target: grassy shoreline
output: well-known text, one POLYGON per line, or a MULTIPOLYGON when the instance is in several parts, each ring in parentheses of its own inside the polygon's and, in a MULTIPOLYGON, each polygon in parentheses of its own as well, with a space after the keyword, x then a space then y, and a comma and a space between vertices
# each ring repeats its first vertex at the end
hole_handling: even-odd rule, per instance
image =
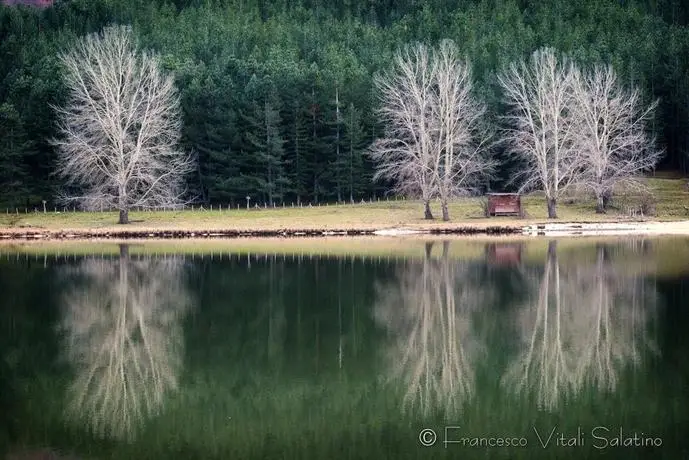
MULTIPOLYGON (((595 214, 593 201, 589 199, 562 200, 558 206, 558 220, 547 219, 545 201, 540 194, 525 195, 522 200, 526 218, 507 217, 487 218, 483 216, 480 199, 472 198, 457 199, 449 205, 451 221, 447 222, 437 219, 430 221, 422 219, 423 207, 419 201, 380 201, 367 203, 263 209, 232 209, 130 212, 130 225, 117 225, 117 212, 37 212, 0 214, 0 239, 25 238, 62 239, 85 238, 114 238, 119 239, 142 238, 161 238, 262 236, 321 236, 325 232, 368 234, 378 230, 403 229, 433 233, 483 234, 518 233, 523 227, 540 223, 657 222, 673 222, 689 219, 689 193, 685 179, 669 178, 650 178, 647 183, 655 196, 655 217, 629 216, 627 203, 636 204, 637 199, 619 199, 620 205, 605 214, 595 214)), ((438 203, 433 203, 433 210, 436 216, 440 215, 438 203)))

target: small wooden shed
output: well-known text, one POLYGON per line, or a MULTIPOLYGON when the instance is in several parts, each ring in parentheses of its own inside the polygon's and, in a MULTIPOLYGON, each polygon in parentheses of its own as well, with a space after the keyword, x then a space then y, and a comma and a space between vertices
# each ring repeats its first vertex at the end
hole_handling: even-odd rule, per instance
POLYGON ((511 215, 518 216, 522 216, 521 196, 517 193, 487 193, 488 203, 488 216, 507 216, 511 215))

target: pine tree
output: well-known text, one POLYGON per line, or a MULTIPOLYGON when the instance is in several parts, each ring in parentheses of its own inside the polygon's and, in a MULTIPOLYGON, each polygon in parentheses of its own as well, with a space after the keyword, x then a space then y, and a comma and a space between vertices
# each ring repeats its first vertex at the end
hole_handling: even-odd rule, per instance
POLYGON ((359 196, 367 187, 370 182, 370 178, 367 178, 364 169, 364 157, 363 152, 366 146, 365 133, 362 123, 361 111, 356 108, 351 101, 344 115, 345 128, 344 143, 346 150, 345 162, 346 166, 346 189, 350 202, 354 203, 354 198, 359 196))
POLYGON ((20 114, 12 104, 3 102, 0 106, 0 187, 3 191, 0 202, 6 206, 18 206, 29 193, 29 176, 24 159, 32 149, 32 144, 22 123, 20 114))

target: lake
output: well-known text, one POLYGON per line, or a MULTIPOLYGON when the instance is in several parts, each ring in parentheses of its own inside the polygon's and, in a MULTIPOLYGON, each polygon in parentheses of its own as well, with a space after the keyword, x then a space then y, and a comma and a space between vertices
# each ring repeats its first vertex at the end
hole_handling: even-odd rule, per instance
POLYGON ((689 238, 631 238, 591 239, 369 238, 161 242, 9 244, 0 245, 0 445, 3 458, 137 459, 269 459, 546 458, 689 458, 689 238))

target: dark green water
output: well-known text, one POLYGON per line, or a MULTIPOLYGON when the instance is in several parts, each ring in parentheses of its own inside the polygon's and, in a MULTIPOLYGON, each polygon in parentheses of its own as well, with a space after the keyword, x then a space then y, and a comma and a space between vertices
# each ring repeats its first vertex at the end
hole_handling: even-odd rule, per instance
POLYGON ((123 246, 120 256, 29 256, 4 252, 0 258, 0 444, 3 458, 38 458, 38 451, 77 458, 301 459, 512 458, 689 458, 689 275, 684 271, 661 273, 644 265, 658 241, 594 242, 567 255, 554 242, 540 260, 526 259, 523 245, 487 245, 485 257, 459 258, 464 242, 435 242, 426 258, 298 257, 288 255, 142 256, 123 246))

